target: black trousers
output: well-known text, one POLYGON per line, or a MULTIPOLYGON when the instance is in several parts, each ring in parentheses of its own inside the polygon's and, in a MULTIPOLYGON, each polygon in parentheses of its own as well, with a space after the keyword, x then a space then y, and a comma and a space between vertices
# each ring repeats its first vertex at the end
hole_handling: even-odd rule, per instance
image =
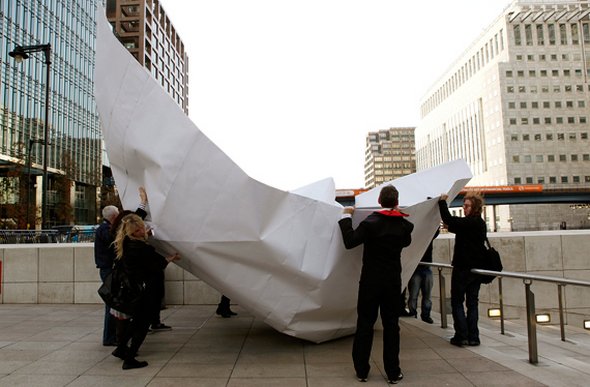
POLYGON ((401 292, 401 281, 398 276, 397 281, 393 279, 365 280, 361 279, 357 305, 357 325, 353 345, 353 363, 358 377, 366 377, 370 369, 369 363, 374 333, 374 326, 380 311, 383 328, 383 359, 385 371, 389 378, 396 378, 400 372, 399 359, 400 338, 399 333, 399 313, 401 306, 400 296, 401 292))

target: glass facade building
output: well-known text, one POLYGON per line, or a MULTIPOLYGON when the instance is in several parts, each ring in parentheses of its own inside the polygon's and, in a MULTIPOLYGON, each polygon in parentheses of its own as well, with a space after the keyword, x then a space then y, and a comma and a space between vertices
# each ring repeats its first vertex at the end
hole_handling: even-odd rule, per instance
POLYGON ((44 136, 45 125, 49 125, 47 170, 48 174, 48 220, 46 226, 72 223, 83 224, 95 224, 97 219, 97 188, 101 183, 101 132, 93 94, 96 5, 102 0, 0 0, 0 179, 15 190, 2 196, 2 222, 11 222, 21 229, 25 223, 40 225, 39 220, 32 217, 35 212, 39 216, 41 203, 44 136), (48 122, 45 122, 46 66, 44 52, 29 53, 29 58, 19 63, 8 55, 16 46, 50 44, 49 107, 48 122), (22 208, 27 202, 33 207, 30 217, 23 222, 13 207, 22 208))

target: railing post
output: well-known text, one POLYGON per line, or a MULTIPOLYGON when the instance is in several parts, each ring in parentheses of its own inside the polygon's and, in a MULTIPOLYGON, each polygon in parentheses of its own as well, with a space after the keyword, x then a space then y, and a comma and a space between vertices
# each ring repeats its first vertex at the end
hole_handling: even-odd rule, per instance
POLYGON ((527 330, 528 336, 529 358, 529 362, 532 364, 537 364, 538 362, 537 342, 536 331, 535 308, 535 303, 534 294, 531 290, 530 287, 532 280, 528 279, 524 279, 523 281, 525 285, 526 310, 527 312, 527 330))
POLYGON ((447 328, 447 323, 446 302, 446 292, 445 279, 442 273, 442 267, 438 267, 439 277, 439 292, 441 320, 441 328, 447 328))
POLYGON ((558 295, 559 315, 560 322, 561 340, 565 341, 564 317, 563 308, 563 301, 562 288, 565 286, 562 284, 558 284, 558 295))
POLYGON ((499 304, 500 314, 501 330, 501 334, 505 335, 504 322, 504 315, 503 302, 502 277, 498 277, 499 295, 499 304))

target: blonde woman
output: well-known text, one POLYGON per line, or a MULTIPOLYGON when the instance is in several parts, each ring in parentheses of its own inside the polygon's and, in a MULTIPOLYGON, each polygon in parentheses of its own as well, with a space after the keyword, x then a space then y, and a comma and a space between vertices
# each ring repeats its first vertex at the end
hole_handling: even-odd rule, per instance
POLYGON ((137 353, 147 334, 150 322, 154 315, 159 312, 160 304, 164 289, 161 279, 162 272, 168 263, 180 259, 178 253, 165 257, 156 252, 155 248, 147 244, 147 234, 145 225, 141 217, 135 214, 131 214, 124 217, 117 232, 114 243, 116 255, 115 268, 118 274, 134 296, 130 298, 129 304, 125 308, 125 313, 113 310, 112 314, 117 318, 117 348, 113 351, 113 355, 124 360, 122 366, 123 370, 146 367, 148 362, 135 360, 137 353), (130 347, 126 346, 130 340, 130 347))

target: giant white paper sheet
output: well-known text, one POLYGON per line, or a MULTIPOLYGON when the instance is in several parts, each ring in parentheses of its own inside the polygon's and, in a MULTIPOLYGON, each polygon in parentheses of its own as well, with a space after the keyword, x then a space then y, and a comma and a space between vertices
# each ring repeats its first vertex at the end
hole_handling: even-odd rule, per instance
MULTIPOLYGON (((145 186, 149 196, 150 221, 156 226, 157 248, 164 253, 178 251, 183 258, 178 264, 213 287, 280 332, 315 342, 321 342, 353 333, 356 320, 356 302, 362 247, 345 251, 337 223, 341 215, 341 206, 334 201, 335 189, 331 178, 290 193, 265 185, 249 177, 195 126, 145 69, 126 51, 113 35, 106 20, 99 16, 95 81, 95 94, 102 125, 106 148, 124 208, 136 208, 138 186, 145 186)), ((399 179, 394 182, 401 194, 401 202, 415 226, 412 245, 403 252, 403 281, 407 282, 440 220, 435 200, 425 201, 426 197, 450 192, 451 200, 472 175, 464 162, 456 162, 443 167, 399 179)), ((358 223, 376 204, 379 187, 358 197, 359 208, 353 219, 358 223)))

